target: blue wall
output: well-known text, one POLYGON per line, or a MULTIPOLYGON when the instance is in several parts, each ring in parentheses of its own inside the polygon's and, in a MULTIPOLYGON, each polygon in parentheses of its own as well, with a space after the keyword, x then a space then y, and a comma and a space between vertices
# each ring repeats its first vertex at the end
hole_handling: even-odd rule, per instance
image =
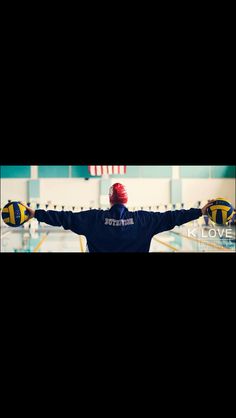
POLYGON ((30 178, 31 176, 31 170, 30 166, 25 166, 21 165, 23 166, 0 166, 1 167, 0 170, 1 178, 30 178))
POLYGON ((180 176, 183 178, 235 178, 235 166, 181 166, 180 171, 180 176))
MULTIPOLYGON (((180 166, 180 178, 235 178, 235 166, 180 166)), ((95 178, 89 174, 88 166, 72 166, 70 171, 70 166, 62 166, 38 166, 38 178, 69 178, 70 174, 74 178, 95 178)), ((131 178, 172 178, 172 166, 127 166, 127 174, 119 176, 120 178, 128 177, 131 178)), ((31 171, 30 166, 1 166, 1 178, 30 178, 31 171)), ((113 177, 119 177, 117 176, 110 176, 113 177)))
POLYGON ((235 178, 236 176, 236 166, 211 166, 211 177, 216 178, 235 178))
POLYGON ((69 176, 69 166, 39 166, 38 169, 38 177, 41 178, 68 178, 69 176))

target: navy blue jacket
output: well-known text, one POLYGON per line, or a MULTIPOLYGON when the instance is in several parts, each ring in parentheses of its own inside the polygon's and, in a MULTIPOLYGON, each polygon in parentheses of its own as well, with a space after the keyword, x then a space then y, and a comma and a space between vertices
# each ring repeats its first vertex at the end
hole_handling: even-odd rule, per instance
POLYGON ((86 237, 88 248, 90 252, 149 252, 151 241, 153 236, 161 232, 173 229, 175 227, 199 218, 202 214, 201 209, 196 209, 168 211, 162 213, 158 212, 139 211, 131 212, 122 204, 116 204, 109 210, 92 210, 75 213, 68 211, 52 211, 36 210, 35 216, 38 221, 54 226, 61 226, 66 230, 70 230, 75 233, 86 237))

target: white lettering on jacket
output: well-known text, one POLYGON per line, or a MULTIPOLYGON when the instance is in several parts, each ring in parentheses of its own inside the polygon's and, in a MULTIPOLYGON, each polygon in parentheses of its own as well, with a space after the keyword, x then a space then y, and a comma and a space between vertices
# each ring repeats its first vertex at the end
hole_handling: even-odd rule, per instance
POLYGON ((134 220, 133 218, 127 219, 116 220, 114 219, 105 218, 105 225, 114 226, 121 226, 134 225, 134 220))

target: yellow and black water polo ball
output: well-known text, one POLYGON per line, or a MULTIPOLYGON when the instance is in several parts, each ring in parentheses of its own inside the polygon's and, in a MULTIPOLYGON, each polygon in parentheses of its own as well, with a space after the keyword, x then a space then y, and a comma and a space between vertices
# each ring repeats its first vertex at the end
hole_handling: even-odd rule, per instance
POLYGON ((18 227, 22 225, 29 220, 29 211, 20 203, 22 202, 9 202, 2 210, 2 218, 5 223, 6 224, 11 227, 18 227))
POLYGON ((213 222, 220 225, 224 225, 228 223, 233 216, 234 210, 234 209, 230 202, 223 198, 218 198, 212 203, 214 204, 210 206, 207 211, 210 218, 213 222))

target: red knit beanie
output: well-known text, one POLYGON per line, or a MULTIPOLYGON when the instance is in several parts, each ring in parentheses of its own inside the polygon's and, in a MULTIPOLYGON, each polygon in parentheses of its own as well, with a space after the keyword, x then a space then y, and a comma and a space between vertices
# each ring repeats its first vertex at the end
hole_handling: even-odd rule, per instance
POLYGON ((112 205, 117 204, 126 204, 128 200, 128 197, 127 192, 124 185, 123 185, 119 183, 116 183, 112 186, 111 187, 109 193, 110 202, 112 205))

